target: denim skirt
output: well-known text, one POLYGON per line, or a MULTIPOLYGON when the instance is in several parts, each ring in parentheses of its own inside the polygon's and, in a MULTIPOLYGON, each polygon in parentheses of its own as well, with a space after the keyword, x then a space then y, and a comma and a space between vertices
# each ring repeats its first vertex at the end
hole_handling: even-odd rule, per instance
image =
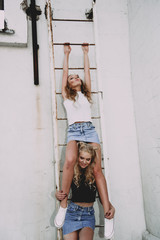
POLYGON ((69 234, 70 233, 81 229, 85 227, 89 227, 93 229, 94 232, 95 226, 95 218, 93 205, 92 207, 82 207, 72 202, 68 205, 67 210, 65 220, 63 227, 63 235, 69 234))
POLYGON ((94 126, 93 126, 92 122, 83 122, 81 123, 76 123, 69 125, 67 133, 67 144, 70 141, 74 140, 78 141, 87 142, 91 142, 100 144, 99 138, 94 126))

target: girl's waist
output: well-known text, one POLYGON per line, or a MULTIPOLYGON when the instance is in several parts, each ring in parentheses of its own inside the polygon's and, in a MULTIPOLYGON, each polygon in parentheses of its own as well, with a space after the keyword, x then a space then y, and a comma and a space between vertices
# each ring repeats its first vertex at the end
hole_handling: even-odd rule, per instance
POLYGON ((94 202, 89 203, 83 202, 75 202, 73 203, 81 207, 93 207, 94 202))
POLYGON ((68 210, 75 211, 90 212, 94 211, 93 204, 94 203, 89 203, 88 206, 81 206, 77 204, 81 204, 81 203, 73 202, 71 201, 68 206, 68 208, 67 206, 68 210), (92 204, 91 206, 89 205, 92 204))
POLYGON ((91 121, 82 121, 78 122, 74 122, 74 123, 69 125, 68 128, 71 129, 69 128, 73 129, 72 128, 74 129, 84 127, 92 127, 93 125, 91 121))

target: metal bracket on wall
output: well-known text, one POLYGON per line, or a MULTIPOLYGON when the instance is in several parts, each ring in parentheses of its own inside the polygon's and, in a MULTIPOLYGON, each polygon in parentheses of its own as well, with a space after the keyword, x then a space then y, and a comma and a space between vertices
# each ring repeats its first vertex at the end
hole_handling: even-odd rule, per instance
POLYGON ((1 20, 0 25, 1 27, 0 32, 0 33, 5 34, 13 34, 16 32, 13 30, 8 28, 8 23, 7 19, 5 19, 4 3, 4 0, 0 0, 0 22, 1 20))
POLYGON ((89 20, 93 20, 93 8, 89 9, 91 10, 86 10, 85 14, 87 19, 89 20))
MULTIPOLYGON (((85 14, 87 19, 89 20, 93 20, 93 8, 89 9, 91 10, 86 10, 85 14)), ((96 2, 96 0, 93 0, 93 4, 97 3, 96 2)))
POLYGON ((38 52, 39 46, 37 42, 37 28, 36 21, 39 20, 39 14, 40 16, 42 12, 39 5, 38 7, 35 2, 35 0, 31 0, 31 3, 29 7, 26 0, 24 0, 21 4, 22 9, 26 12, 27 16, 29 16, 29 18, 32 22, 32 39, 33 53, 33 57, 34 75, 34 83, 35 85, 39 85, 39 81, 38 64, 38 52))
POLYGON ((4 21, 4 28, 2 29, 0 29, 0 33, 4 34, 8 34, 11 35, 15 33, 16 32, 12 29, 8 29, 8 25, 7 20, 6 18, 4 21))

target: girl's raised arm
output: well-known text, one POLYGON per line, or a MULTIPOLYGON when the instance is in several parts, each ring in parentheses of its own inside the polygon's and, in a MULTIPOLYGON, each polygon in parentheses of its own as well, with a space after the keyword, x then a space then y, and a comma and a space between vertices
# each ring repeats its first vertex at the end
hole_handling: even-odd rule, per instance
POLYGON ((85 82, 89 91, 91 92, 91 82, 90 71, 90 67, 88 54, 89 50, 89 45, 88 43, 84 43, 82 44, 82 48, 84 55, 84 76, 85 82))
POLYGON ((65 100, 66 96, 65 88, 67 84, 68 74, 68 67, 69 59, 69 55, 71 51, 70 43, 64 43, 64 55, 63 70, 62 85, 62 96, 65 100))

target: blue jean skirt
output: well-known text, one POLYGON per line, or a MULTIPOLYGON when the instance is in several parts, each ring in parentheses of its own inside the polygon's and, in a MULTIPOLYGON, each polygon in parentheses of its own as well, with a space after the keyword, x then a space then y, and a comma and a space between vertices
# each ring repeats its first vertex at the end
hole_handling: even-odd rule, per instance
POLYGON ((100 144, 99 138, 94 126, 93 126, 92 122, 83 122, 81 123, 76 123, 69 125, 67 133, 67 144, 70 141, 74 140, 78 141, 87 142, 91 142, 100 144))
POLYGON ((94 232, 95 226, 95 218, 93 205, 92 207, 82 207, 72 202, 68 205, 67 210, 65 220, 63 227, 63 235, 69 234, 70 233, 81 229, 85 227, 89 227, 93 229, 94 232))

